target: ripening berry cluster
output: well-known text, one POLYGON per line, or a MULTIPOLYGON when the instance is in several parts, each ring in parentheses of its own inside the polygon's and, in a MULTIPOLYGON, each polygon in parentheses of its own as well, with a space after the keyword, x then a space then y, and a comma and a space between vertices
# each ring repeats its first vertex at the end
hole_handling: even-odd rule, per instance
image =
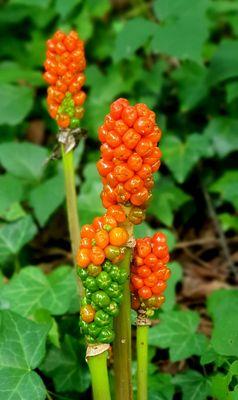
POLYGON ((159 168, 160 164, 161 152, 157 145, 161 137, 161 131, 156 124, 155 117, 155 113, 148 108, 145 104, 139 103, 134 106, 130 105, 128 100, 121 98, 111 104, 110 109, 110 113, 106 115, 103 125, 99 129, 99 138, 102 144, 100 148, 101 152, 101 158, 97 164, 98 172, 102 178, 103 186, 103 190, 101 196, 102 201, 105 208, 115 204, 132 205, 136 207, 145 207, 150 197, 150 191, 154 184, 153 175, 159 168))
POLYGON ((46 71, 43 75, 44 79, 49 85, 47 99, 47 103, 50 116, 55 119, 59 127, 64 128, 75 128, 79 126, 80 119, 82 118, 84 111, 82 106, 87 95, 82 90, 85 80, 85 76, 83 72, 86 66, 86 61, 84 53, 84 45, 83 41, 79 39, 77 32, 72 31, 67 35, 59 30, 47 42, 46 60, 44 66, 46 71))
POLYGON ((96 217, 91 225, 84 225, 81 230, 81 240, 76 259, 79 277, 82 281, 85 291, 80 310, 80 325, 88 343, 108 343, 112 342, 114 337, 113 328, 113 317, 117 315, 119 311, 119 306, 122 300, 124 283, 128 277, 126 271, 119 268, 116 264, 124 258, 125 246, 128 240, 128 234, 126 229, 119 225, 127 220, 125 213, 120 204, 109 208, 104 216, 100 217, 96 217))
POLYGON ((153 310, 159 308, 163 303, 165 299, 163 293, 166 288, 166 282, 170 275, 170 271, 166 264, 168 263, 169 259, 168 247, 166 241, 166 236, 161 232, 155 234, 152 238, 148 237, 141 239, 137 239, 131 269, 131 282, 132 304, 132 308, 136 310, 145 310, 148 316, 152 316, 154 312, 153 310))

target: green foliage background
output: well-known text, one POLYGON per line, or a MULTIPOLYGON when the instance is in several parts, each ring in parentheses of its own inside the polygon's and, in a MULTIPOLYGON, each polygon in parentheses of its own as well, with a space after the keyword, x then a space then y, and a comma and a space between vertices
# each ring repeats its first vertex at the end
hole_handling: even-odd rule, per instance
MULTIPOLYGON (((45 98, 46 90, 41 74, 45 54, 45 40, 58 28, 69 30, 74 27, 86 42, 87 66, 87 91, 86 112, 82 124, 88 131, 88 139, 80 144, 76 152, 77 185, 79 190, 78 203, 81 223, 88 222, 103 211, 99 197, 101 185, 94 165, 99 156, 97 130, 112 100, 122 95, 133 102, 144 102, 154 109, 164 133, 162 143, 163 165, 157 177, 147 222, 137 228, 137 235, 143 236, 160 227, 167 233, 172 252, 176 243, 190 227, 201 230, 208 218, 204 193, 208 193, 223 230, 232 236, 238 229, 238 179, 237 162, 238 140, 238 0, 155 0, 151 2, 135 0, 10 0, 4 2, 0 11, 0 124, 1 128, 0 143, 0 306, 0 399, 42 400, 46 398, 46 387, 53 399, 65 399, 88 398, 90 391, 90 378, 84 358, 84 344, 79 332, 77 312, 79 306, 75 278, 67 260, 68 245, 65 239, 66 226, 61 226, 64 201, 62 167, 60 162, 45 163, 55 143, 56 125, 47 114, 45 98)), ((236 290, 219 290, 211 294, 207 300, 207 312, 213 324, 212 337, 208 338, 199 331, 200 316, 198 312, 176 305, 175 294, 176 285, 182 280, 182 267, 176 260, 171 265, 172 275, 167 292, 167 301, 160 314, 161 322, 150 331, 149 400, 196 399, 238 400, 238 295, 236 290), (186 362, 177 374, 161 372, 159 360, 161 352, 164 360, 169 359, 171 365, 186 362)))

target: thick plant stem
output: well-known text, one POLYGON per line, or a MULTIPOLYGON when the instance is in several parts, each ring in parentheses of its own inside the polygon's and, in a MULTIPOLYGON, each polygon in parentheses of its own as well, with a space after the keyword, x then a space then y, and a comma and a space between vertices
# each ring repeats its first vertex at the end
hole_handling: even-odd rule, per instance
POLYGON ((110 400, 111 398, 110 393, 110 389, 108 376, 107 365, 107 356, 108 352, 104 351, 103 353, 96 355, 88 357, 87 362, 88 360, 88 365, 90 370, 92 382, 93 395, 93 399, 96 400, 110 400))
POLYGON ((130 301, 129 278, 130 273, 131 249, 127 248, 125 256, 123 260, 120 264, 120 268, 125 269, 128 274, 128 279, 124 287, 123 300, 120 308, 120 312, 114 323, 115 337, 113 348, 114 350, 114 361, 115 383, 115 400, 131 400, 132 398, 131 364, 131 325, 130 308, 131 310, 130 301))
POLYGON ((137 400, 147 400, 148 396, 147 377, 148 373, 147 369, 148 361, 148 329, 149 329, 148 325, 138 325, 137 328, 136 346, 137 354, 137 400))
POLYGON ((66 195, 67 211, 68 222, 70 237, 72 251, 74 260, 75 258, 79 242, 79 235, 80 235, 78 214, 77 205, 77 201, 75 185, 75 179, 73 157, 73 150, 66 153, 62 145, 62 153, 63 163, 65 182, 66 195))

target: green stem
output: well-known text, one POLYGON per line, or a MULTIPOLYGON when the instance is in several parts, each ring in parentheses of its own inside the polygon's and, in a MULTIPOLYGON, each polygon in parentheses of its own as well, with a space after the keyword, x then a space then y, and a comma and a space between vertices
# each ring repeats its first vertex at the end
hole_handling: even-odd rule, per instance
POLYGON ((148 325, 144 325, 140 326, 140 324, 137 328, 136 348, 137 350, 137 400, 147 400, 148 392, 147 384, 148 374, 147 368, 148 362, 148 329, 149 329, 148 325))
POLYGON ((131 400, 132 398, 131 364, 131 323, 130 308, 131 310, 130 300, 129 279, 130 273, 131 249, 127 248, 125 256, 123 260, 120 264, 120 268, 125 269, 128 274, 128 279, 125 285, 124 289, 123 300, 120 308, 120 312, 114 323, 115 338, 113 347, 114 351, 114 360, 115 382, 115 396, 116 400, 131 400))
POLYGON ((62 145, 62 153, 63 163, 65 182, 66 195, 67 211, 68 222, 70 237, 72 251, 74 259, 75 260, 76 253, 78 248, 80 231, 79 227, 79 223, 77 205, 77 201, 75 185, 75 178, 73 158, 73 150, 66 153, 62 145))
POLYGON ((104 352, 98 355, 88 357, 88 364, 91 375, 92 383, 93 395, 93 399, 96 400, 110 400, 111 398, 110 393, 110 389, 108 376, 107 365, 107 356, 108 352, 104 350, 104 352))
POLYGON ((21 268, 19 260, 19 258, 18 254, 16 254, 14 260, 14 271, 15 273, 19 273, 21 268))

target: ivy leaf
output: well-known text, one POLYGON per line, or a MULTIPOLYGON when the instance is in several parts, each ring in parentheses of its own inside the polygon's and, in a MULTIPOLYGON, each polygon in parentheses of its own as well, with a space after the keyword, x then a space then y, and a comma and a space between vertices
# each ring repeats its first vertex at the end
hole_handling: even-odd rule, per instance
POLYGON ((41 184, 32 190, 29 197, 29 202, 33 209, 36 217, 40 225, 40 226, 44 226, 50 217, 54 212, 62 203, 65 197, 63 187, 64 189, 64 182, 62 174, 59 174, 45 181, 41 184))
POLYGON ((73 10, 76 6, 77 5, 81 3, 81 0, 67 0, 67 2, 66 2, 63 0, 56 0, 55 7, 56 12, 60 15, 62 19, 65 19, 73 10))
POLYGON ((172 378, 171 375, 163 373, 163 374, 157 372, 156 370, 154 373, 149 375, 148 379, 149 395, 149 400, 171 400, 173 399, 174 391, 174 386, 172 382, 172 378))
POLYGON ((125 58, 130 59, 138 49, 144 45, 152 36, 154 32, 156 27, 155 23, 145 19, 141 17, 138 17, 131 19, 125 23, 121 30, 116 37, 115 48, 113 56, 115 63, 125 58))
POLYGON ((236 170, 228 170, 216 181, 210 186, 210 191, 212 192, 219 193, 221 197, 224 201, 230 202, 234 207, 236 209, 238 209, 238 171, 236 170))
POLYGON ((208 157, 212 155, 212 153, 210 150, 210 145, 209 141, 205 136, 194 133, 188 136, 186 142, 182 142, 177 136, 171 135, 164 137, 163 143, 161 147, 164 157, 164 161, 173 174, 176 179, 179 183, 183 183, 193 168, 202 157, 208 157))
POLYGON ((232 215, 228 213, 223 213, 218 215, 220 223, 221 223, 222 227, 222 229, 226 232, 230 230, 233 230, 238 231, 238 217, 234 215, 232 215))
POLYGON ((36 86, 41 86, 43 82, 42 77, 39 71, 35 71, 31 69, 27 69, 22 67, 22 66, 15 62, 9 61, 4 61, 0 63, 0 83, 18 83, 21 79, 21 81, 25 81, 29 84, 36 86))
POLYGON ((46 393, 45 387, 39 375, 32 370, 38 367, 44 356, 45 352, 45 344, 46 338, 49 328, 47 324, 41 325, 26 319, 12 312, 6 311, 0 311, 0 395, 2 399, 7 400, 13 399, 36 400, 44 400, 46 393))
POLYGON ((182 374, 179 374, 174 377, 173 382, 181 388, 183 395, 183 400, 205 400, 207 399, 209 394, 210 394, 210 383, 207 377, 206 377, 202 375, 196 371, 190 370, 182 374))
POLYGON ((208 4, 208 0, 201 0, 198 2, 192 3, 188 0, 161 0, 157 0, 155 3, 155 9, 157 17, 160 19, 161 12, 162 14, 163 23, 157 26, 152 40, 151 47, 154 52, 167 54, 167 55, 181 59, 189 59, 197 62, 201 62, 202 47, 208 35, 208 24, 206 14, 208 4))
POLYGON ((0 259, 8 256, 17 254, 25 244, 29 242, 34 237, 37 232, 36 224, 35 225, 31 216, 28 215, 14 222, 2 225, 0 228, 0 259))
POLYGON ((199 317, 198 313, 191 311, 170 311, 161 315, 161 320, 159 324, 150 329, 149 340, 149 344, 155 346, 163 348, 169 348, 170 359, 173 362, 185 359, 193 355, 200 355, 206 344, 206 337, 200 333, 196 333, 199 323, 199 317))
POLYGON ((180 108, 182 112, 186 112, 199 104, 203 98, 207 96, 208 92, 207 77, 207 69, 203 66, 188 60, 183 63, 171 74, 172 78, 176 80, 178 87, 178 96, 180 100, 180 108))
POLYGON ((177 283, 181 281, 182 277, 182 269, 179 263, 175 262, 172 262, 168 265, 171 271, 171 275, 168 281, 167 282, 167 287, 164 294, 166 299, 165 303, 163 304, 161 308, 165 311, 169 311, 173 309, 176 302, 176 287, 177 283))
POLYGON ((58 392, 74 391, 79 392, 83 392, 90 386, 90 377, 87 365, 85 359, 85 350, 79 343, 79 341, 68 335, 66 335, 60 349, 55 347, 51 347, 41 367, 41 369, 45 375, 52 378, 57 391, 58 392))
POLYGON ((226 79, 238 76, 238 40, 223 40, 218 48, 218 49, 211 61, 208 77, 208 81, 210 85, 214 85, 226 79))
POLYGON ((231 118, 227 117, 216 117, 210 121, 206 128, 204 132, 205 135, 212 143, 213 148, 220 158, 222 158, 226 156, 230 153, 238 150, 238 119, 231 118))
POLYGON ((77 287, 75 273, 71 267, 63 266, 58 268, 48 275, 46 275, 38 268, 29 266, 21 270, 19 274, 14 276, 9 283, 3 286, 0 292, 0 300, 3 308, 10 308, 10 309, 24 316, 30 315, 39 309, 45 309, 54 315, 61 315, 67 312, 69 309, 73 300, 77 297, 77 287))
POLYGON ((1 114, 0 119, 0 125, 4 124, 11 125, 16 125, 23 121, 23 120, 27 115, 30 111, 33 105, 33 91, 29 87, 10 85, 12 84, 2 83, 0 86, 0 90, 1 94, 0 101, 1 114))
POLYGON ((59 348, 60 348, 59 333, 59 331, 58 326, 56 321, 50 314, 48 310, 44 309, 37 309, 32 316, 32 319, 36 322, 42 324, 47 324, 51 326, 51 327, 48 333, 48 337, 51 343, 55 346, 59 348))
POLYGON ((169 226, 173 223, 174 213, 176 211, 183 205, 190 200, 190 196, 188 195, 173 183, 173 181, 167 178, 159 178, 159 180, 156 184, 152 192, 153 196, 148 209, 148 213, 153 215, 166 225, 169 226))
POLYGON ((48 152, 45 148, 26 142, 16 143, 10 142, 0 144, 0 164, 9 172, 17 177, 22 178, 25 180, 36 180, 40 178, 43 172, 44 164, 47 157, 48 152))
POLYGON ((237 290, 229 290, 221 289, 211 294, 208 299, 208 310, 213 319, 214 325, 214 330, 213 328, 211 343, 217 353, 221 355, 228 356, 234 356, 238 357, 238 336, 237 332, 238 318, 237 312, 238 302, 237 290))
POLYGON ((0 176, 0 185, 1 189, 0 196, 0 216, 3 216, 6 212, 6 211, 10 209, 13 203, 19 202, 22 199, 23 195, 23 184, 15 177, 7 173, 0 176))
POLYGON ((100 193, 102 189, 102 185, 96 168, 95 163, 90 163, 85 166, 84 173, 85 180, 81 186, 81 191, 78 197, 78 205, 81 222, 82 224, 89 223, 95 217, 103 214, 104 210, 102 206, 100 197, 100 193))

